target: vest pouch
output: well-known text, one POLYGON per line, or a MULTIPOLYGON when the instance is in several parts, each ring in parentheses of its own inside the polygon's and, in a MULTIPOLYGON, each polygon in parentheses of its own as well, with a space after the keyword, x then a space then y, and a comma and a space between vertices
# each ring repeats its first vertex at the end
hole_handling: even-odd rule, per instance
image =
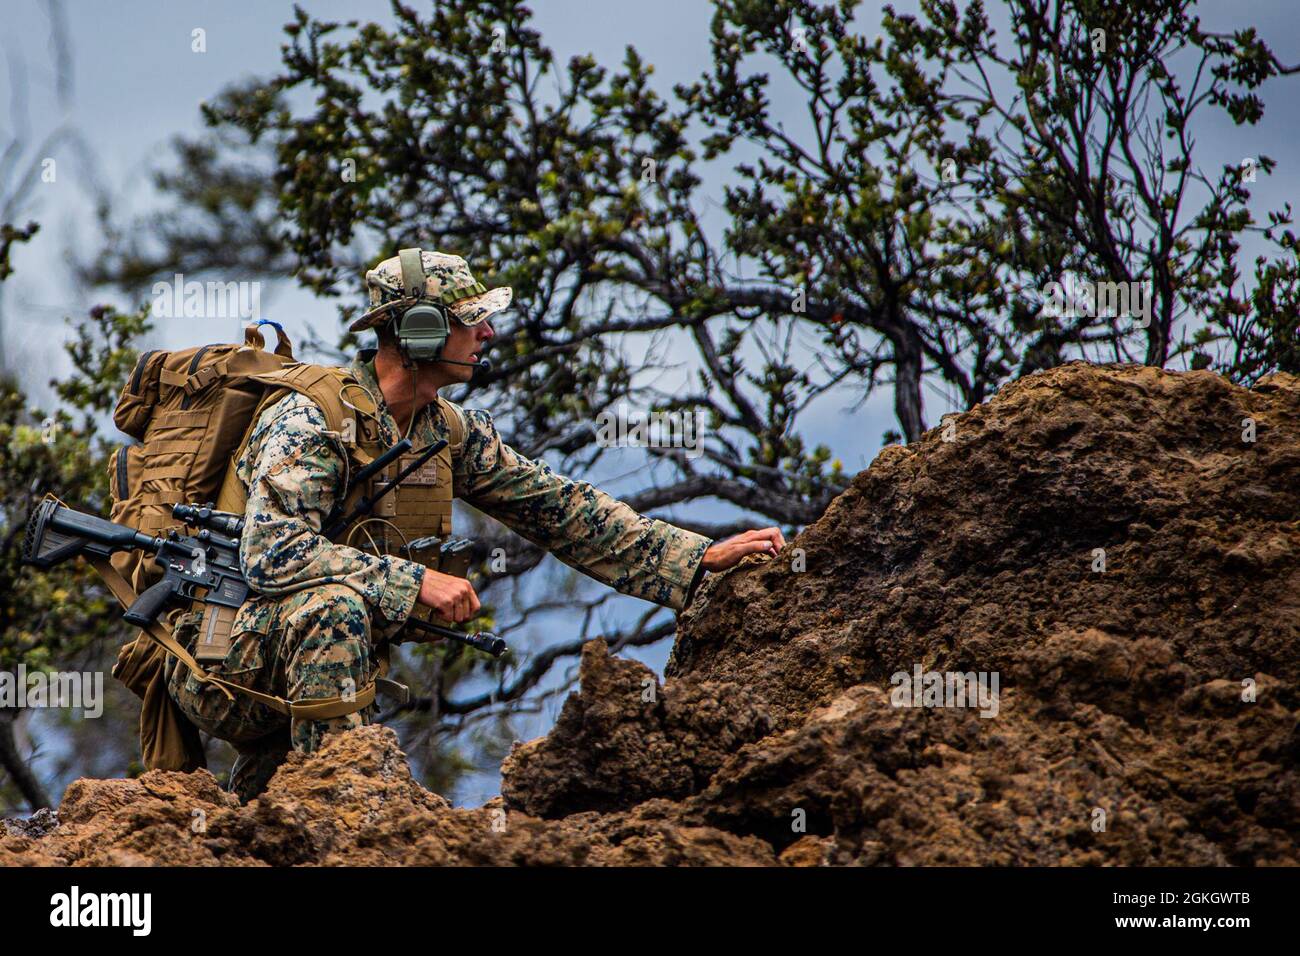
MULTIPOLYGON (((450 448, 445 448, 405 479, 401 484, 378 501, 374 511, 374 516, 392 522, 398 529, 407 544, 429 536, 446 537, 452 531, 452 473, 450 448)), ((411 465, 418 457, 418 452, 400 457, 395 466, 390 466, 372 479, 370 494, 375 494, 390 480, 411 465)))

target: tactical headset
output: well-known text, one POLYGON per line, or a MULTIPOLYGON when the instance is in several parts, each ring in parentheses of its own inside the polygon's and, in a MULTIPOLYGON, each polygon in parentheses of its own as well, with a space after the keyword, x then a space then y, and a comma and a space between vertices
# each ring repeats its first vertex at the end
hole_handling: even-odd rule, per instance
POLYGON ((403 294, 418 301, 399 316, 396 332, 399 348, 403 355, 416 362, 437 361, 449 336, 450 320, 446 305, 441 301, 428 297, 426 290, 426 278, 419 249, 401 249, 399 253, 403 290, 403 294))
MULTIPOLYGON (((450 316, 448 306, 466 295, 467 289, 447 290, 437 297, 428 295, 420 249, 399 249, 399 260, 402 278, 401 296, 406 300, 416 300, 413 304, 391 321, 396 323, 396 334, 399 351, 405 359, 414 362, 441 362, 471 367, 486 371, 490 371, 491 363, 485 359, 475 363, 442 358, 441 353, 450 333, 450 316)), ((487 290, 479 285, 468 291, 470 295, 487 290)), ((380 283, 391 292, 398 292, 385 284, 380 283)))

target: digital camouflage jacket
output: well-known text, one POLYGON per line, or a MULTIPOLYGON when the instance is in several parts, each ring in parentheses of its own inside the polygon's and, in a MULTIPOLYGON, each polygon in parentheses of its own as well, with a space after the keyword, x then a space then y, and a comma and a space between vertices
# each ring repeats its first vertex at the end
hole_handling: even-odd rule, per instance
MULTIPOLYGON (((378 631, 400 623, 410 613, 419 591, 424 566, 395 556, 375 556, 345 545, 333 544, 319 533, 326 517, 345 490, 347 462, 338 440, 325 434, 325 417, 312 401, 292 393, 264 411, 235 467, 249 494, 240 560, 250 586, 261 595, 276 597, 328 583, 341 583, 355 590, 366 602, 378 631)), ((687 603, 699 576, 708 538, 643 515, 584 481, 569 479, 554 472, 547 463, 524 458, 503 442, 487 410, 459 409, 466 427, 463 449, 453 460, 453 494, 575 568, 621 592, 679 610, 687 603)), ((383 400, 368 353, 353 363, 353 374, 377 398, 383 443, 389 446, 403 437, 383 400)), ((445 422, 432 405, 419 411, 410 436, 417 449, 448 435, 445 422)), ((258 601, 241 611, 241 626, 257 630, 258 601)))

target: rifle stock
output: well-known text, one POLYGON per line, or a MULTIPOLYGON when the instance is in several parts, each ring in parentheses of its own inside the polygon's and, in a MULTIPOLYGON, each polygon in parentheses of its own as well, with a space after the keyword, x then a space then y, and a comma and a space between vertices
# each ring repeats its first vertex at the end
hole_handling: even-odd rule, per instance
POLYGON ((56 500, 48 498, 39 503, 33 512, 26 527, 23 549, 23 562, 47 570, 79 554, 108 557, 117 552, 137 548, 156 551, 162 541, 125 526, 63 506, 56 500))

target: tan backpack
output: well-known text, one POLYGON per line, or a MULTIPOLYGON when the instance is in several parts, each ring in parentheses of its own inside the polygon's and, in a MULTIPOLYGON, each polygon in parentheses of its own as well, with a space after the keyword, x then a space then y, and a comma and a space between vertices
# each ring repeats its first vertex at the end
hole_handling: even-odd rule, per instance
MULTIPOLYGON (((110 463, 111 520, 156 536, 183 525, 171 515, 173 504, 216 502, 234 454, 241 448, 262 405, 289 390, 305 393, 323 409, 329 429, 339 432, 356 427, 355 408, 339 400, 340 386, 349 379, 348 371, 294 362, 291 342, 278 325, 275 352, 268 352, 259 327, 248 326, 243 345, 217 344, 171 352, 158 350, 142 354, 121 392, 113 417, 118 429, 140 442, 119 448, 110 463)), ((168 651, 154 638, 142 632, 122 648, 112 673, 143 699, 140 727, 143 762, 148 769, 191 770, 206 764, 198 732, 184 717, 166 691, 164 664, 168 651)), ((112 568, 101 569, 115 592, 124 591, 123 580, 137 595, 162 576, 148 555, 135 551, 113 555, 112 568)))

